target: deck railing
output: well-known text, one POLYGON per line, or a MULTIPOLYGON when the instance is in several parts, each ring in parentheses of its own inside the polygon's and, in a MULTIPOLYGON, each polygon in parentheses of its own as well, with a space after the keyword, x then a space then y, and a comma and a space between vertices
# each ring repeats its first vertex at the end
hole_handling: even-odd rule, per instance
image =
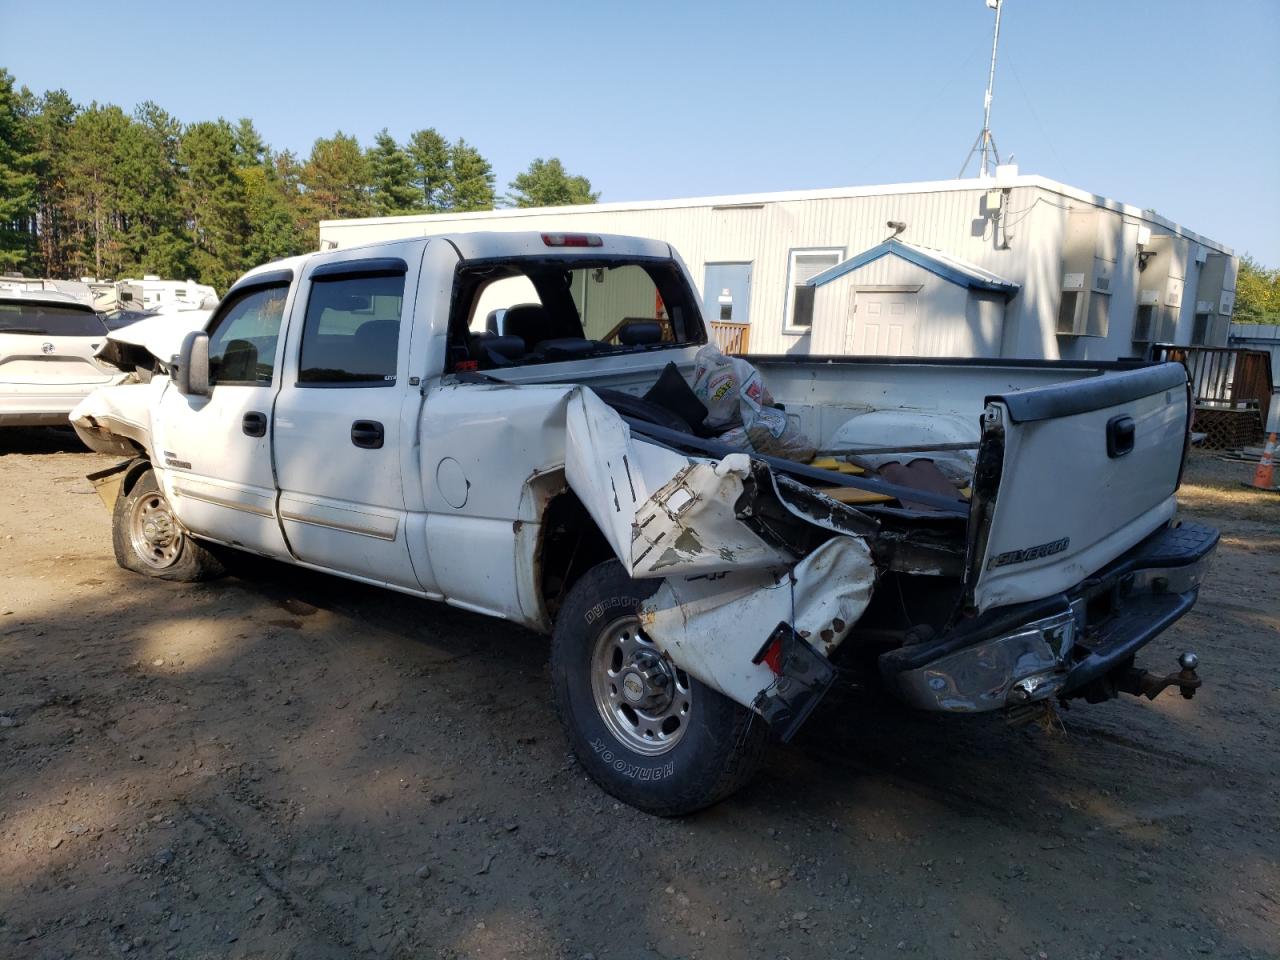
POLYGON ((710 321, 710 328, 711 337, 724 354, 745 354, 749 352, 749 340, 750 328, 749 324, 718 321, 710 321))
POLYGON ((1152 359, 1182 362, 1188 371, 1195 405, 1206 409, 1258 410, 1263 424, 1267 424, 1273 388, 1269 353, 1261 351, 1220 347, 1188 346, 1169 344, 1154 344, 1151 349, 1152 359))

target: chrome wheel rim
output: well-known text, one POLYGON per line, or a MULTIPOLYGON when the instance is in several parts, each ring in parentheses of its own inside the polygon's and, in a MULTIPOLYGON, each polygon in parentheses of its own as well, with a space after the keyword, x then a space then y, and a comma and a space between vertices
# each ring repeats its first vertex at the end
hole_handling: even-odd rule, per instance
POLYGON ((150 567, 162 569, 172 566, 179 556, 183 536, 165 498, 157 490, 145 494, 137 499, 131 509, 129 528, 132 547, 139 558, 150 567))
POLYGON ((594 643, 590 669, 593 698, 602 719, 615 738, 624 746, 641 755, 656 756, 673 749, 683 737, 689 723, 691 703, 691 681, 685 673, 672 665, 643 633, 637 616, 628 616, 613 621, 601 629, 594 643))

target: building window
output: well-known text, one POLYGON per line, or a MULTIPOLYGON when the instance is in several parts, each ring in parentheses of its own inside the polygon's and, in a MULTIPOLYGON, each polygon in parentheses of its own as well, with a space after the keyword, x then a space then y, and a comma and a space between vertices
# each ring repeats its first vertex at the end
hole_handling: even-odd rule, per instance
POLYGON ((843 248, 794 249, 790 254, 786 311, 786 329, 792 333, 808 332, 812 325, 815 288, 806 284, 808 280, 841 262, 846 254, 843 248))

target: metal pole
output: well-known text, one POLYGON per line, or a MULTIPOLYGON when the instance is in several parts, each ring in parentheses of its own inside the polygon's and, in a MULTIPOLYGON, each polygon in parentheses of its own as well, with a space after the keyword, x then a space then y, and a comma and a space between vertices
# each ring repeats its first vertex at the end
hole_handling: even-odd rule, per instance
MULTIPOLYGON (((982 143, 980 165, 980 176, 986 177, 988 169, 988 163, 987 159, 989 146, 994 148, 990 131, 990 115, 997 58, 997 51, 1003 0, 995 0, 995 19, 992 49, 988 80, 984 100, 984 116, 982 134, 982 143)), ((998 154, 996 158, 998 163, 998 154)))

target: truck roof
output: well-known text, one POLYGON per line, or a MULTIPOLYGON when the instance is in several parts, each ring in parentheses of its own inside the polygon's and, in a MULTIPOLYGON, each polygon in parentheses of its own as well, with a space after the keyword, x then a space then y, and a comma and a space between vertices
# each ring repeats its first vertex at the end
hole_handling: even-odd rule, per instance
MULTIPOLYGON (((488 231, 482 232, 432 235, 416 238, 383 241, 333 250, 319 251, 274 261, 254 268, 246 273, 242 279, 249 279, 259 274, 289 269, 300 273, 309 261, 338 262, 374 252, 407 259, 428 240, 442 240, 454 246, 464 260, 555 255, 588 259, 603 257, 641 257, 668 258, 674 256, 670 245, 662 241, 630 236, 592 233, 586 235, 600 242, 589 246, 569 246, 556 244, 554 237, 567 235, 536 231, 488 231)), ((568 234, 575 237, 585 234, 568 234)))

